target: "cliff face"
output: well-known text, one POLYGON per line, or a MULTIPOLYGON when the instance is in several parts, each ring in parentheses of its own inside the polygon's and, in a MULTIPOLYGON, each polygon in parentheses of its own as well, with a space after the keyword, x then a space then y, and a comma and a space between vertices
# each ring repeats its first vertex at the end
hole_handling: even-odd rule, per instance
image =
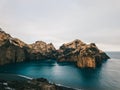
POLYGON ((44 43, 46 42, 41 41, 37 41, 34 43, 29 45, 20 40, 16 38, 11 37, 10 35, 5 32, 1 30, 0 31, 0 65, 7 64, 5 63, 10 63, 19 62, 27 60, 34 60, 49 59, 53 59, 55 58, 54 54, 56 51, 54 50, 56 50, 52 43, 48 44, 44 43))
POLYGON ((90 68, 94 68, 102 64, 103 61, 109 59, 109 58, 103 51, 99 50, 95 44, 94 43, 88 44, 86 44, 79 40, 75 40, 72 42, 64 44, 61 46, 58 55, 59 53, 58 61, 69 61, 76 62, 78 67, 83 68, 87 67, 90 68))
POLYGON ((78 55, 81 47, 82 47, 86 44, 81 41, 77 39, 77 40, 72 41, 74 42, 67 43, 62 45, 58 51, 58 55, 59 53, 58 57, 58 61, 61 61, 59 62, 64 61, 75 61, 73 62, 78 61, 78 55))
POLYGON ((64 44, 59 48, 61 49, 56 50, 52 43, 48 44, 42 41, 36 41, 35 43, 31 44, 27 44, 20 40, 16 38, 11 37, 11 36, 0 29, 0 65, 7 64, 5 63, 10 63, 19 62, 27 60, 36 60, 51 59, 55 59, 59 62, 63 62, 65 61, 72 62, 76 62, 76 65, 81 68, 87 67, 94 68, 97 66, 101 65, 103 61, 109 59, 109 58, 103 51, 99 50, 95 44, 94 43, 88 44, 85 43, 77 39, 69 43, 64 44))
POLYGON ((34 60, 47 59, 54 59, 55 55, 54 57, 54 54, 56 50, 52 43, 48 44, 42 41, 37 41, 34 43, 29 45, 30 50, 28 51, 30 59, 30 60, 34 60))
POLYGON ((26 58, 25 50, 24 47, 26 44, 18 39, 13 38, 8 34, 3 31, 0 31, 0 65, 2 65, 8 63, 20 62, 25 60, 26 58))

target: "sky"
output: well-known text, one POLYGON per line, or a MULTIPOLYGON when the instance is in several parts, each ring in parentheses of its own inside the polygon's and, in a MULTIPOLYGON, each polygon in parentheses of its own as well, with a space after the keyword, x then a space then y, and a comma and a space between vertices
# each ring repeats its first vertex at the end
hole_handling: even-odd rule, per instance
POLYGON ((0 0, 0 27, 6 32, 10 34, 12 35, 10 36, 16 37, 22 40, 27 43, 32 43, 38 40, 41 40, 50 43, 52 42, 55 46, 57 48, 63 44, 72 41, 76 39, 79 39, 86 43, 96 43, 97 47, 99 48, 106 51, 120 51, 120 4, 120 0, 0 0))

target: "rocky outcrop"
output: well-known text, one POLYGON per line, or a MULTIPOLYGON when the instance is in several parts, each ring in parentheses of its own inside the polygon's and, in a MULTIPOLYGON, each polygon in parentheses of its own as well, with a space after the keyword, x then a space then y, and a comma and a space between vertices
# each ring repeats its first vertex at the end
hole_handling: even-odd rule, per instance
POLYGON ((13 38, 8 34, 3 31, 0 30, 0 65, 2 65, 8 63, 20 62, 25 60, 26 58, 26 53, 25 49, 24 49, 26 44, 18 39, 14 38, 13 38))
POLYGON ((55 54, 56 50, 52 43, 48 44, 42 41, 37 41, 34 43, 29 45, 29 49, 30 48, 28 52, 29 54, 29 59, 31 60, 35 60, 48 59, 54 59, 55 57, 54 52, 55 54))
POLYGON ((75 40, 72 42, 65 44, 64 44, 61 46, 59 51, 58 52, 59 55, 57 56, 59 56, 58 59, 59 62, 64 61, 69 61, 76 62, 78 67, 83 68, 87 67, 90 68, 94 68, 102 64, 103 61, 109 59, 109 58, 103 51, 99 50, 95 44, 94 43, 88 44, 86 44, 81 41, 77 39, 78 40, 75 40))
POLYGON ((81 41, 77 39, 77 40, 72 41, 74 42, 67 43, 62 45, 58 51, 58 60, 59 62, 64 61, 69 61, 74 62, 78 61, 78 56, 80 48, 81 47, 82 47, 86 44, 81 41))
POLYGON ((56 50, 52 43, 46 44, 45 42, 41 41, 36 41, 35 43, 31 44, 27 44, 20 40, 16 38, 11 37, 10 35, 5 32, 1 30, 0 31, 0 65, 5 65, 3 64, 10 63, 19 62, 27 60, 35 60, 50 59, 54 59, 55 57, 54 52, 55 54, 56 50))
POLYGON ((20 81, 21 80, 16 80, 12 81, 14 80, 10 81, 11 80, 7 81, 9 80, 0 80, 0 90, 76 90, 74 89, 62 86, 57 86, 59 85, 49 83, 47 79, 41 78, 37 78, 39 79, 26 80, 22 81, 24 80, 20 81))
POLYGON ((19 62, 27 60, 35 60, 39 59, 39 60, 41 59, 54 58, 53 54, 51 53, 54 53, 55 49, 53 45, 51 44, 46 44, 46 43, 41 41, 37 41, 37 42, 30 45, 27 44, 16 38, 11 37, 10 35, 0 29, 0 65, 3 65, 8 63, 12 63, 19 62))
POLYGON ((55 59, 59 62, 65 62, 63 61, 71 62, 75 62, 78 67, 83 68, 87 67, 94 68, 102 64, 102 62, 110 58, 106 55, 106 53, 98 49, 96 45, 94 43, 88 44, 85 43, 80 40, 77 39, 69 43, 64 44, 59 48, 61 49, 56 50, 52 43, 48 44, 42 41, 36 41, 35 43, 31 44, 27 44, 20 40, 16 38, 11 37, 11 36, 0 29, 0 65, 7 64, 5 63, 10 63, 19 62, 27 60, 36 60, 51 59, 55 59))

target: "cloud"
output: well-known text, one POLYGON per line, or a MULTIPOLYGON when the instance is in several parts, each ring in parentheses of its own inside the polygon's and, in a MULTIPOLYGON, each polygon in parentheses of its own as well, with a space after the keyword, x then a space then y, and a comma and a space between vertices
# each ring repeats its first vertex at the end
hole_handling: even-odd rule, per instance
POLYGON ((108 51, 110 50, 114 51, 115 50, 120 50, 120 42, 118 38, 120 38, 120 4, 119 6, 120 1, 118 0, 0 0, 0 25, 4 30, 12 35, 12 36, 17 37, 28 43, 32 43, 37 40, 42 40, 48 42, 52 42, 54 43, 56 47, 60 46, 62 43, 71 41, 77 38, 82 40, 83 41, 88 43, 93 42, 97 43, 98 46, 108 51))

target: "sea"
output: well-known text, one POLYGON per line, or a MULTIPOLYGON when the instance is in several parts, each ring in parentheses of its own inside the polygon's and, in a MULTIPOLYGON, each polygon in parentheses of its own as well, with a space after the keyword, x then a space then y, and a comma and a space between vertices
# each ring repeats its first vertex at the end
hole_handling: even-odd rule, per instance
POLYGON ((111 59, 108 60, 101 65, 103 66, 93 69, 83 69, 77 68, 75 64, 70 62, 66 62, 60 63, 56 62, 56 60, 50 60, 52 59, 45 60, 41 60, 25 62, 11 64, 3 65, 5 66, 0 66, 0 74, 6 74, 4 77, 4 75, 1 77, 5 78, 9 78, 5 76, 8 74, 12 74, 21 76, 29 78, 40 78, 42 77, 47 79, 52 83, 56 83, 56 84, 65 86, 74 88, 77 90, 120 90, 120 52, 106 52, 110 57, 111 59))

